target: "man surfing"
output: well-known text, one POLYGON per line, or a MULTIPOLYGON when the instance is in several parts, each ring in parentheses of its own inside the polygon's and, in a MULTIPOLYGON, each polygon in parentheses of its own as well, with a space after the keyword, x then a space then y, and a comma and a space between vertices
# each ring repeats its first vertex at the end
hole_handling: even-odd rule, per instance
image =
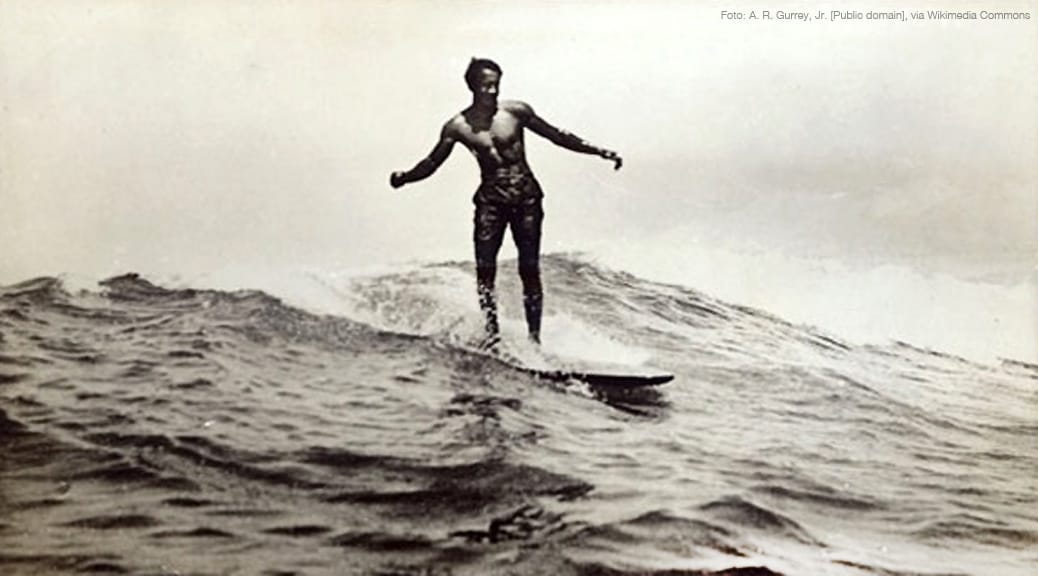
POLYGON ((480 168, 481 182, 475 194, 474 239, 478 297, 480 307, 485 316, 486 348, 493 348, 500 339, 494 288, 497 256, 506 230, 509 226, 518 251, 518 269, 523 289, 523 301, 529 339, 539 345, 543 297, 539 268, 539 254, 542 219, 542 190, 526 161, 524 145, 524 128, 528 129, 557 145, 576 152, 597 155, 613 162, 617 171, 622 165, 622 159, 616 152, 596 147, 568 132, 556 128, 539 117, 528 104, 518 101, 497 101, 502 69, 492 60, 472 58, 465 73, 465 80, 473 95, 472 104, 448 121, 442 128, 439 140, 430 153, 410 170, 393 172, 389 182, 394 189, 423 179, 433 174, 450 154, 455 143, 460 142, 474 154, 480 168))

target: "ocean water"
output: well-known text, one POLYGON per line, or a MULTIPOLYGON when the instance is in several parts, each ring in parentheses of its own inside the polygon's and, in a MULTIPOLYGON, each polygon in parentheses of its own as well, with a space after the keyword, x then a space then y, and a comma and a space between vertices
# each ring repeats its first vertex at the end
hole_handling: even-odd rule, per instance
POLYGON ((3 574, 430 574, 1027 575, 1038 573, 1038 366, 1017 360, 981 363, 903 343, 867 346, 675 284, 653 282, 572 256, 552 255, 543 261, 547 288, 543 349, 525 345, 514 262, 502 263, 500 292, 505 338, 502 354, 520 362, 550 367, 577 362, 673 372, 673 383, 635 393, 606 395, 578 384, 541 381, 472 349, 480 330, 470 263, 417 264, 363 275, 316 274, 292 280, 324 303, 320 314, 291 306, 276 293, 168 285, 136 275, 117 276, 85 291, 45 277, 0 288, 0 568, 3 574))

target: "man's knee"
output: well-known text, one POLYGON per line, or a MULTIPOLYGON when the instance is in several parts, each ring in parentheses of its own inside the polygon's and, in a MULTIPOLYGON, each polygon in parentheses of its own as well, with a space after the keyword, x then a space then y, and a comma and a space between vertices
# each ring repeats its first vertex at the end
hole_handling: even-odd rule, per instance
POLYGON ((476 270, 477 282, 480 288, 486 287, 493 288, 496 272, 496 264, 492 261, 477 261, 476 270))
POLYGON ((539 276, 539 264, 537 260, 520 260, 518 266, 518 270, 521 277, 530 277, 539 276))
POLYGON ((519 273, 521 281, 523 285, 523 293, 528 296, 538 294, 540 294, 542 290, 539 271, 539 264, 537 260, 520 260, 519 265, 519 273))

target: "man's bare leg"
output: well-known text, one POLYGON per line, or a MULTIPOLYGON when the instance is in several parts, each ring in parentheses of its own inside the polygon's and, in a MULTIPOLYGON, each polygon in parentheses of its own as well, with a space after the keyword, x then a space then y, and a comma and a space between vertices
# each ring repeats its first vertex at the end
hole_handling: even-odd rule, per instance
MULTIPOLYGON (((479 299, 479 305, 484 315, 485 321, 485 329, 484 338, 480 345, 481 349, 494 350, 500 341, 499 327, 496 303, 493 284, 493 273, 491 273, 489 284, 482 278, 477 278, 477 288, 479 299)), ((478 277, 483 276, 482 267, 477 272, 478 277)))

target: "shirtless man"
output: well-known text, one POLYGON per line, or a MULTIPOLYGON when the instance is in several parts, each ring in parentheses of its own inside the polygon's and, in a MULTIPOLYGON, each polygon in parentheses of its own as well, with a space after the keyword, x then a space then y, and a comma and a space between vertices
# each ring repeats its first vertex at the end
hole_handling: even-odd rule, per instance
POLYGON ((502 70, 495 62, 485 59, 472 59, 465 73, 465 80, 473 95, 473 104, 449 120, 442 129, 439 140, 428 156, 410 170, 393 172, 389 180, 393 189, 423 179, 434 173, 450 154, 455 143, 460 142, 476 157, 481 173, 481 183, 475 194, 474 240, 479 303, 486 320, 486 347, 493 348, 500 339, 494 290, 497 257, 506 227, 510 227, 518 252, 518 270, 523 286, 523 299, 529 337, 532 342, 539 343, 543 298, 539 270, 539 249, 543 214, 541 201, 543 193, 525 158, 524 127, 558 145, 579 153, 593 154, 614 162, 614 170, 622 167, 622 159, 616 152, 598 148, 567 132, 554 127, 539 117, 528 104, 518 101, 498 101, 498 92, 502 70))

